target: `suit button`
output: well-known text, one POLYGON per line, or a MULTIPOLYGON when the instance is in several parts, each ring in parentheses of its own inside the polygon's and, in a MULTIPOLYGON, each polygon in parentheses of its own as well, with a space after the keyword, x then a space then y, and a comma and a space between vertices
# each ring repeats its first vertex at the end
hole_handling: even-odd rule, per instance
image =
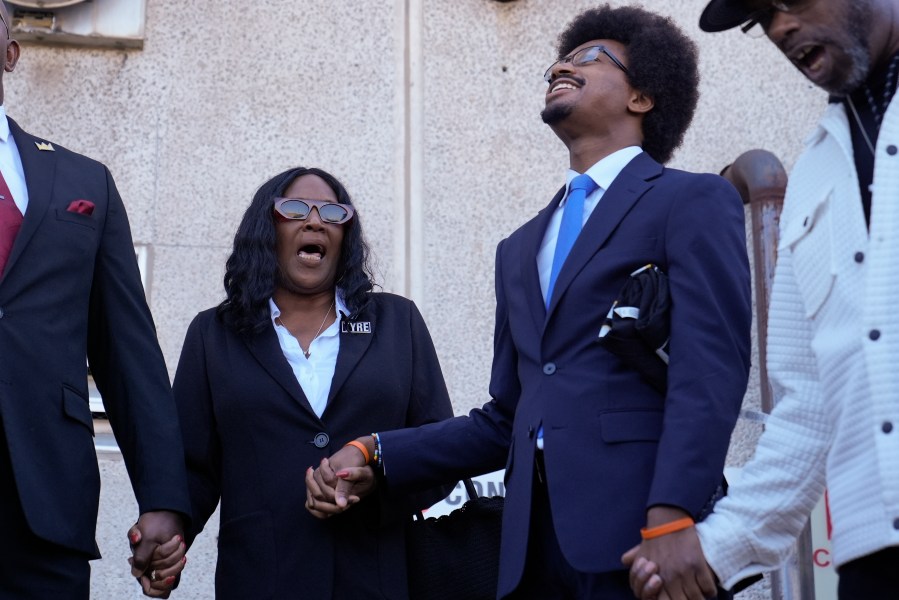
POLYGON ((882 424, 882 429, 883 433, 888 434, 893 430, 893 426, 891 422, 887 421, 882 424))
POLYGON ((543 370, 544 374, 549 375, 553 375, 556 371, 556 366, 554 363, 550 362, 551 363, 547 363, 543 366, 543 370))
POLYGON ((893 525, 894 529, 895 529, 899 530, 899 518, 898 518, 894 520, 893 525))
POLYGON ((876 329, 872 329, 869 333, 869 337, 872 341, 876 341, 880 338, 881 334, 881 332, 880 331, 876 329))
POLYGON ((887 146, 886 150, 888 154, 892 156, 897 154, 897 148, 896 146, 891 144, 892 145, 887 146))
POLYGON ((854 260, 858 263, 862 263, 864 260, 864 253, 862 252, 856 252, 854 256, 854 260))
POLYGON ((318 448, 324 448, 328 446, 330 441, 328 434, 323 432, 319 432, 321 433, 316 434, 313 440, 314 445, 318 448))

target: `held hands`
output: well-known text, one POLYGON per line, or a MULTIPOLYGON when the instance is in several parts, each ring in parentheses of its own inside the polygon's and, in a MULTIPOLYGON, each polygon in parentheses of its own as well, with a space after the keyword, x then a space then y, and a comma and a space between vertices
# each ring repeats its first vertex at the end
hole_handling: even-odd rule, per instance
MULTIPOLYGON (((305 507, 314 516, 321 520, 343 512, 369 494, 375 489, 377 483, 372 467, 365 465, 368 461, 359 448, 347 445, 329 458, 323 459, 317 469, 310 467, 306 472, 307 498, 305 507)), ((373 445, 371 437, 367 436, 356 441, 364 445, 373 445)), ((369 456, 373 455, 373 448, 369 448, 369 456)))
POLYGON ((156 598, 168 598, 172 589, 177 586, 178 578, 186 563, 186 546, 183 540, 183 528, 180 516, 175 513, 167 511, 156 511, 142 514, 137 522, 127 532, 133 555, 128 561, 131 566, 131 573, 138 581, 145 595, 156 598))
MULTIPOLYGON (((630 567, 630 584, 634 595, 642 600, 703 600, 716 597, 718 593, 715 576, 704 557, 695 527, 691 527, 646 540, 623 555, 622 560, 625 566, 630 567)), ((673 521, 671 513, 656 521, 661 523, 673 521)), ((649 511, 677 511, 667 507, 654 507, 649 511)))

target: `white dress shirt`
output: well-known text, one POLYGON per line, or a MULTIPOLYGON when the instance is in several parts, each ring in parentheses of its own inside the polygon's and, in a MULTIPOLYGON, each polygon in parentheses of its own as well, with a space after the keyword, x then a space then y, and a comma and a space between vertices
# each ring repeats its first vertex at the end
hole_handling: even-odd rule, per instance
POLYGON ((11 134, 4 106, 0 105, 0 170, 19 210, 24 216, 28 203, 28 195, 21 158, 15 140, 11 134))
MULTIPOLYGON (((587 221, 598 204, 605 191, 628 163, 643 151, 638 146, 629 146, 607 156, 589 168, 586 172, 599 187, 585 199, 583 219, 583 224, 587 221)), ((569 169, 566 175, 566 185, 565 196, 553 214, 547 228, 537 256, 537 265, 542 294, 545 300, 563 212, 572 180, 580 174, 573 170, 569 169)))
MULTIPOLYGON (((588 169, 586 173, 599 187, 586 197, 584 204, 582 227, 592 214, 606 190, 627 164, 643 151, 638 146, 629 146, 615 152, 603 158, 588 169)), ((566 175, 566 185, 565 196, 553 214, 548 225, 541 245, 537 255, 537 265, 542 295, 546 303, 546 296, 563 212, 567 201, 570 185, 574 178, 581 174, 569 168, 566 175)), ((539 450, 544 450, 543 429, 541 425, 538 433, 536 445, 539 450)))
MULTIPOLYGON (((339 351, 340 318, 335 319, 334 323, 324 330, 310 343, 308 360, 297 340, 280 322, 279 317, 281 313, 273 299, 269 299, 271 319, 283 353, 291 367, 296 378, 316 415, 321 417, 326 407, 339 351)), ((339 293, 335 297, 335 306, 338 316, 342 312, 347 315, 348 311, 339 293)))

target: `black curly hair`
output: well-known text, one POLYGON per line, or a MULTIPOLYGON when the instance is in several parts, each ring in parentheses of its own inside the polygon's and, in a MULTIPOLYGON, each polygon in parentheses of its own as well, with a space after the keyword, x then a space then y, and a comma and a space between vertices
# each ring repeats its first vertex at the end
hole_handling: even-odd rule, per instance
MULTIPOLYGON (((246 336, 263 331, 270 319, 269 301, 275 290, 279 270, 276 252, 276 237, 273 206, 274 199, 281 196, 295 179, 303 175, 316 175, 325 181, 336 194, 338 202, 353 205, 346 188, 331 174, 317 168, 296 167, 278 174, 260 187, 244 215, 235 235, 232 253, 227 261, 224 282, 226 298, 217 308, 219 318, 239 333, 246 336)), ((344 234, 337 274, 337 284, 347 307, 352 315, 357 315, 365 305, 374 286, 369 260, 369 248, 364 238, 358 210, 354 217, 344 225, 344 234)))
POLYGON ((632 86, 653 99, 654 107, 645 115, 642 126, 644 151, 660 163, 666 163, 680 144, 693 117, 699 96, 698 54, 695 45, 671 19, 632 6, 615 8, 605 5, 584 11, 575 18, 559 36, 558 47, 558 59, 567 56, 577 47, 591 40, 604 39, 617 41, 627 48, 628 78, 632 86))

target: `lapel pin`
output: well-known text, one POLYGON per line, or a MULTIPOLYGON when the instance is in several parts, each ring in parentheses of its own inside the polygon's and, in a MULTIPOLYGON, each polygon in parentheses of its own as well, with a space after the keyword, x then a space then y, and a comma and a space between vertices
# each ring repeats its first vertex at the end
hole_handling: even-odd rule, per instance
POLYGON ((49 151, 53 152, 55 149, 51 143, 47 142, 37 142, 36 140, 35 145, 39 151, 49 151))
POLYGON ((371 322, 353 321, 342 320, 341 323, 341 333, 362 334, 368 334, 372 333, 371 322))

